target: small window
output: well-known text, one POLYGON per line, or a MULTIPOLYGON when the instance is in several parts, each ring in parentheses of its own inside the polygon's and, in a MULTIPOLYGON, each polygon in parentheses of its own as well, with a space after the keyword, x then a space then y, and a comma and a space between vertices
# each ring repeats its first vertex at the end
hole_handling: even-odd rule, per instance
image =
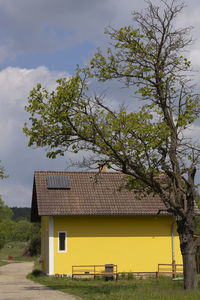
POLYGON ((67 251, 66 238, 66 232, 59 232, 58 235, 58 251, 61 252, 65 252, 67 251))

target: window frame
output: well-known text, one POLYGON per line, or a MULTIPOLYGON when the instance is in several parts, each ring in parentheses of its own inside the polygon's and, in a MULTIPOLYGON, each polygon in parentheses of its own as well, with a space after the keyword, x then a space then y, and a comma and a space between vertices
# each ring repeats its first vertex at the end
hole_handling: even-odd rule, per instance
POLYGON ((67 232, 65 231, 58 231, 58 253, 66 253, 67 251, 67 232), (65 250, 60 250, 60 233, 64 233, 65 235, 65 250))

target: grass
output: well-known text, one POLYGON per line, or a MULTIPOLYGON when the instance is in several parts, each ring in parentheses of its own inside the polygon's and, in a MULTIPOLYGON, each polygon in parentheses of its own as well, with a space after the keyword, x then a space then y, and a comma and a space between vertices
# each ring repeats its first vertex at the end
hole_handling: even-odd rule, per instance
POLYGON ((55 290, 58 290, 81 297, 82 299, 93 300, 153 300, 182 300, 186 299, 195 300, 200 299, 200 290, 187 292, 183 290, 183 281, 174 281, 169 277, 162 276, 159 280, 152 278, 139 280, 133 279, 120 279, 118 282, 114 281, 110 281, 106 282, 102 279, 74 279, 55 277, 50 277, 43 275, 39 271, 28 275, 28 278, 32 280, 47 286, 55 290))
POLYGON ((4 262, 0 261, 0 267, 7 264, 8 263, 4 262))
POLYGON ((14 242, 10 242, 5 245, 4 248, 0 249, 0 261, 7 260, 8 260, 8 256, 14 257, 13 258, 13 260, 22 261, 33 261, 36 259, 33 257, 23 257, 22 254, 24 248, 26 244, 27 243, 23 242, 16 241, 14 242))

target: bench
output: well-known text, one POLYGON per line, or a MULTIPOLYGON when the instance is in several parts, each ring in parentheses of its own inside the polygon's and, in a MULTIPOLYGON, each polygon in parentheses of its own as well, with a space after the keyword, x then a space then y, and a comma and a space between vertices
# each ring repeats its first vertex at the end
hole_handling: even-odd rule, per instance
POLYGON ((172 277, 175 278, 177 274, 183 274, 183 265, 181 264, 158 264, 158 270, 156 274, 156 278, 158 279, 159 278, 159 274, 172 274, 172 277))
POLYGON ((96 277, 97 276, 103 276, 107 279, 106 280, 113 278, 115 275, 116 279, 117 280, 118 280, 118 276, 117 265, 109 264, 105 264, 107 265, 76 265, 72 266, 72 278, 73 280, 75 276, 79 277, 80 276, 86 276, 88 277, 93 276, 94 280, 96 277))

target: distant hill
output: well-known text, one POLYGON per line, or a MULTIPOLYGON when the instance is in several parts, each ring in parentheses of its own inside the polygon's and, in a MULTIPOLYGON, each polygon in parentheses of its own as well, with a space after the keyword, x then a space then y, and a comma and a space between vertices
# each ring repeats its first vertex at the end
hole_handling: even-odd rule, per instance
POLYGON ((14 221, 18 221, 22 219, 28 219, 26 220, 30 221, 31 209, 32 208, 24 207, 12 207, 10 208, 13 212, 13 215, 12 220, 14 221))

